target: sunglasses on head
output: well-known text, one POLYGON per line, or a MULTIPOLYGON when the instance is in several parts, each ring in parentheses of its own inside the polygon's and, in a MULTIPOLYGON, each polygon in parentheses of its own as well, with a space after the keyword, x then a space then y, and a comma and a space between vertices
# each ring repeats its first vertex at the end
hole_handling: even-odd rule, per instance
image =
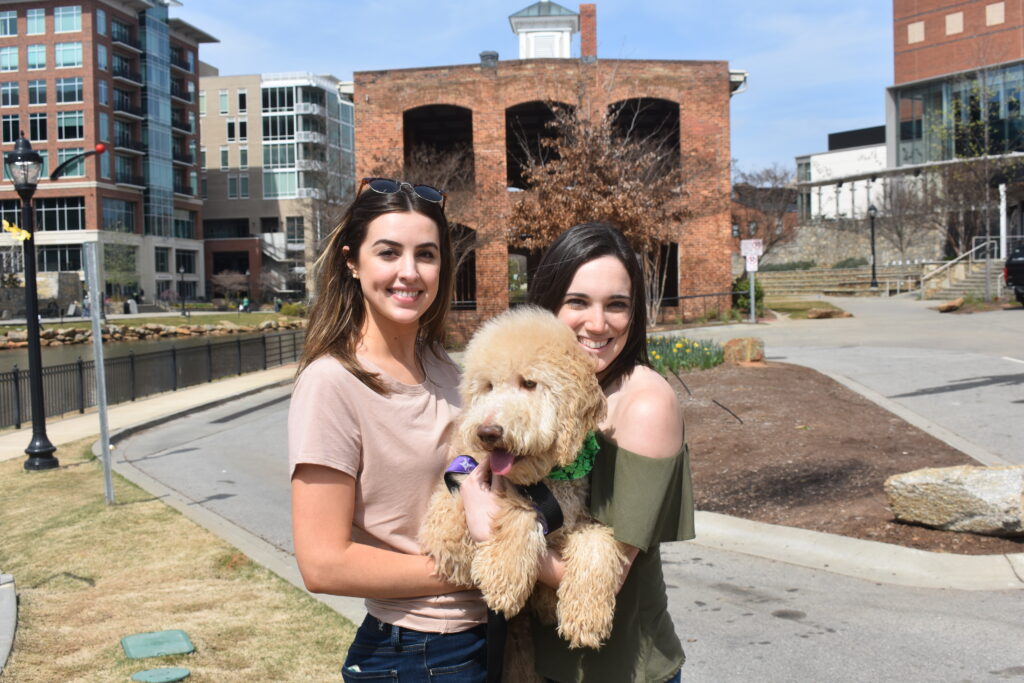
POLYGON ((408 186, 419 198, 432 203, 441 204, 441 210, 444 211, 447 196, 446 192, 428 185, 414 185, 410 183, 394 179, 374 177, 362 178, 357 195, 367 186, 372 190, 381 194, 394 194, 400 192, 403 186, 408 186))

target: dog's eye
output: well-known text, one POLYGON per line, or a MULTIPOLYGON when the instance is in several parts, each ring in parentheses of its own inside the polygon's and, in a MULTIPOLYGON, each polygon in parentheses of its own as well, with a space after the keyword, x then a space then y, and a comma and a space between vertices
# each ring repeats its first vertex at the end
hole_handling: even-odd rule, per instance
POLYGON ((524 389, 528 390, 532 390, 536 388, 537 384, 536 382, 525 378, 522 378, 520 382, 520 386, 524 389))

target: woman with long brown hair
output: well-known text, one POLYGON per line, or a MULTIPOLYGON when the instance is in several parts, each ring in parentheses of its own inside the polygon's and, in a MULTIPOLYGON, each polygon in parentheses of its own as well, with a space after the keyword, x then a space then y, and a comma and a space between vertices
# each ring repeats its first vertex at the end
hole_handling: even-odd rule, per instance
POLYGON ((366 598, 367 615, 351 646, 342 673, 346 682, 389 675, 421 681, 445 673, 451 681, 484 681, 486 609, 478 592, 445 583, 437 577, 431 560, 420 554, 417 534, 431 494, 444 468, 451 425, 459 409, 459 370, 440 347, 454 282, 453 254, 444 209, 445 194, 435 188, 378 178, 366 180, 317 264, 317 296, 311 310, 304 351, 289 413, 289 454, 292 488, 292 523, 296 558, 307 588, 313 592, 366 598))

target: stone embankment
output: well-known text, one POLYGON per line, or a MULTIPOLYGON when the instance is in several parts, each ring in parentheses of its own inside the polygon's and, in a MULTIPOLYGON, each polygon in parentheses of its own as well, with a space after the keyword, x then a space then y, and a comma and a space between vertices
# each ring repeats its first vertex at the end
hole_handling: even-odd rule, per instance
MULTIPOLYGON (((194 325, 189 324, 173 325, 165 325, 153 323, 137 326, 109 324, 102 327, 102 341, 137 341, 164 338, 200 336, 219 336, 259 332, 263 333, 281 330, 298 329, 305 327, 305 320, 289 320, 282 318, 277 320, 266 320, 255 326, 238 325, 227 321, 221 321, 215 325, 210 324, 194 325)), ((92 338, 92 330, 87 328, 59 328, 52 327, 41 330, 40 334, 41 346, 58 346, 90 342, 92 338)), ((27 333, 23 331, 12 331, 4 335, 0 334, 0 349, 16 349, 28 346, 27 333)))

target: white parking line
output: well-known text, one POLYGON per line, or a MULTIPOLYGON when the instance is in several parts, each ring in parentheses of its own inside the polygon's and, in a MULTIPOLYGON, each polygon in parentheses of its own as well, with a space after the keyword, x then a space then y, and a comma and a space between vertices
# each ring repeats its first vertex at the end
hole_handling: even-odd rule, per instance
POLYGON ((1024 364, 1024 360, 1022 360, 1010 357, 1001 357, 1005 360, 1007 360, 1013 362, 1024 364))

